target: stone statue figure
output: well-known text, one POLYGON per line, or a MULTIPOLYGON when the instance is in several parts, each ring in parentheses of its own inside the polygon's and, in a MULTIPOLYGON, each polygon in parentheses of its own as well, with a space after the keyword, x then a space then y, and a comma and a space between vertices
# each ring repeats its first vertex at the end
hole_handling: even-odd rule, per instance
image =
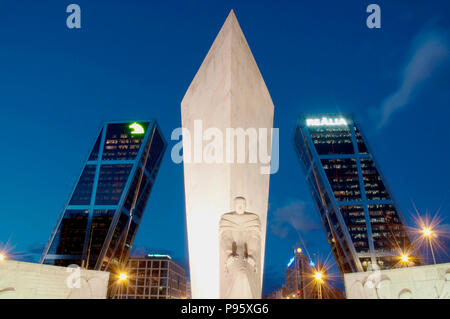
POLYGON ((220 265, 221 269, 220 280, 220 297, 227 299, 254 299, 261 298, 260 294, 261 258, 261 225, 259 216, 245 211, 246 207, 246 200, 242 197, 236 197, 234 201, 236 211, 223 214, 220 220, 219 225, 220 265))

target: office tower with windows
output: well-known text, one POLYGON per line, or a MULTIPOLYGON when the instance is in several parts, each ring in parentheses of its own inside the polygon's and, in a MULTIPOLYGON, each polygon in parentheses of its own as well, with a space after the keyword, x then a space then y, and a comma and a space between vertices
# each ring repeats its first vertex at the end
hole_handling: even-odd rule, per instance
POLYGON ((180 265, 173 261, 169 255, 150 254, 146 256, 132 256, 129 258, 127 272, 127 279, 122 283, 118 293, 114 298, 119 299, 184 299, 188 297, 187 293, 186 275, 185 271, 180 265))
POLYGON ((311 115, 300 115, 294 135, 295 148, 324 227, 334 256, 341 273, 356 272, 379 267, 384 270, 402 265, 401 255, 406 254, 411 256, 410 261, 418 264, 417 252, 413 251, 410 240, 405 229, 405 221, 368 144, 352 114, 315 114, 311 115))
POLYGON ((187 299, 191 299, 192 297, 191 290, 191 286, 190 281, 187 281, 186 284, 186 297, 187 299))
POLYGON ((103 125, 89 153, 79 177, 72 191, 40 260, 41 263, 62 266, 76 264, 84 268, 98 270, 108 270, 125 265, 140 222, 157 175, 166 147, 166 143, 155 120, 137 122, 108 122, 103 125))
POLYGON ((291 299, 312 299, 314 296, 314 292, 312 283, 313 275, 313 269, 310 263, 311 263, 299 247, 295 252, 295 254, 288 263, 285 275, 285 295, 291 299))

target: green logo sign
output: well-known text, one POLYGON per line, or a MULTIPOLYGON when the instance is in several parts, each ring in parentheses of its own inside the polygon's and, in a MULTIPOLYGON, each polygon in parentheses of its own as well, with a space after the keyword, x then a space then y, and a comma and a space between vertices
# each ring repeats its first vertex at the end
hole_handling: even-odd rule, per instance
POLYGON ((134 123, 130 125, 129 124, 129 128, 131 128, 132 129, 131 134, 135 135, 140 134, 144 134, 145 132, 143 127, 139 124, 135 122, 136 123, 134 123))

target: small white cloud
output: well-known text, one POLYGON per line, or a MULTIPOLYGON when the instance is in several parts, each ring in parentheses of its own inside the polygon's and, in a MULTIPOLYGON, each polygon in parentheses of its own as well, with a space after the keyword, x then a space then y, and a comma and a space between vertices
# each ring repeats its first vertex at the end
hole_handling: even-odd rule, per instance
POLYGON ((415 39, 411 48, 411 54, 401 73, 401 80, 398 89, 385 98, 381 105, 379 116, 379 122, 378 129, 384 127, 390 120, 393 114, 407 106, 422 87, 439 69, 441 65, 447 62, 450 55, 450 41, 448 33, 440 30, 435 29, 429 30, 429 29, 420 33, 415 39))
POLYGON ((272 233, 282 238, 284 238, 288 236, 290 229, 304 234, 316 230, 321 229, 319 218, 315 210, 311 209, 308 209, 305 203, 300 201, 294 201, 274 211, 270 226, 272 233))

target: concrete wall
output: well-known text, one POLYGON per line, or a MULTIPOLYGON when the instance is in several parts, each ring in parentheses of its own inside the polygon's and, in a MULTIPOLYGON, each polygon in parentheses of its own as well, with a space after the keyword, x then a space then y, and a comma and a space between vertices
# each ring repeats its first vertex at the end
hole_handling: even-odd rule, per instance
POLYGON ((106 299, 109 276, 109 272, 97 271, 47 265, 7 260, 0 261, 0 299, 106 299))
POLYGON ((347 299, 450 299, 450 263, 442 264, 382 270, 344 274, 344 280, 347 299))

